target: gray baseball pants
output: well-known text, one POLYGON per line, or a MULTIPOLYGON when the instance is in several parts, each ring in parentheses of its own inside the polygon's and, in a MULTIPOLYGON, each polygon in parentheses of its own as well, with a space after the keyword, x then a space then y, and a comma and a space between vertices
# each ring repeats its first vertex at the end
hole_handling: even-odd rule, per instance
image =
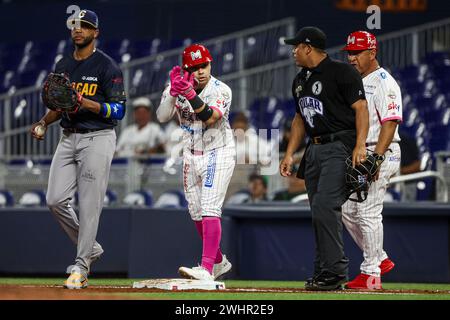
POLYGON ((116 145, 116 134, 114 129, 107 129, 86 133, 68 133, 63 131, 61 138, 53 158, 50 169, 47 193, 47 205, 71 240, 77 247, 77 253, 75 264, 85 275, 89 274, 91 261, 91 257, 103 252, 102 247, 95 241, 97 234, 99 220, 108 183, 110 168, 116 145), (74 196, 76 190, 78 190, 79 206, 79 218, 69 203, 74 196))

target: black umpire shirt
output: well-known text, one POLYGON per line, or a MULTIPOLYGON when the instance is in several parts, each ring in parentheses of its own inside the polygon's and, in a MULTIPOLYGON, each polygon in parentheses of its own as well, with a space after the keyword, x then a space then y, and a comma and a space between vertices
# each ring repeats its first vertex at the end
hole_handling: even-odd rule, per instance
POLYGON ((349 64, 333 60, 327 56, 318 66, 312 69, 304 68, 298 73, 293 82, 292 91, 296 105, 296 112, 301 115, 305 124, 305 130, 309 137, 314 137, 346 130, 356 130, 355 119, 355 113, 351 106, 355 102, 360 99, 365 99, 364 87, 361 76, 354 67, 349 64))
MULTIPOLYGON (((118 66, 113 59, 97 48, 94 53, 84 60, 78 61, 74 59, 72 53, 62 58, 56 65, 55 72, 68 74, 73 86, 82 96, 94 101, 101 103, 108 102, 115 102, 125 104, 126 98, 123 83, 123 78, 122 73, 118 66)), ((109 118, 105 118, 100 115, 85 109, 81 108, 76 114, 63 112, 60 124, 63 128, 92 129, 105 129, 112 128, 117 125, 117 120, 109 118)))

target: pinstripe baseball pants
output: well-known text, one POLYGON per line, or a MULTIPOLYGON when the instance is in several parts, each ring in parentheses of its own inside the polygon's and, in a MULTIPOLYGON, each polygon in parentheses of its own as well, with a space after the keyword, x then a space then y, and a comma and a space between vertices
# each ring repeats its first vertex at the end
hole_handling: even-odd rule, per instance
POLYGON ((342 214, 343 222, 352 237, 363 252, 364 260, 361 266, 361 272, 365 274, 376 276, 380 276, 380 271, 379 264, 389 256, 386 253, 383 249, 383 233, 382 214, 384 197, 389 183, 389 179, 398 172, 400 165, 400 147, 398 143, 391 143, 390 148, 386 153, 386 157, 380 168, 379 179, 371 184, 368 193, 367 199, 362 203, 347 201, 342 208, 342 214))

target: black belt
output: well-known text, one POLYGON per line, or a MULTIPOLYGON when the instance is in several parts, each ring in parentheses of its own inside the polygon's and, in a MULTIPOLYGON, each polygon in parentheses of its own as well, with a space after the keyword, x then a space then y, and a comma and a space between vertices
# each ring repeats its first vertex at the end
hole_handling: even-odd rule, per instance
POLYGON ((340 139, 341 136, 350 133, 348 132, 352 132, 352 130, 343 130, 345 131, 340 131, 335 133, 327 134, 326 134, 319 136, 312 137, 311 142, 314 144, 324 144, 340 140, 340 139))
MULTIPOLYGON (((368 142, 367 144, 366 142, 366 147, 373 146, 377 145, 377 142, 368 142)), ((391 143, 397 143, 397 144, 400 142, 396 141, 392 141, 391 143)))
POLYGON ((63 131, 65 133, 78 133, 83 134, 98 131, 106 129, 107 128, 93 129, 88 129, 70 128, 64 128, 63 131))

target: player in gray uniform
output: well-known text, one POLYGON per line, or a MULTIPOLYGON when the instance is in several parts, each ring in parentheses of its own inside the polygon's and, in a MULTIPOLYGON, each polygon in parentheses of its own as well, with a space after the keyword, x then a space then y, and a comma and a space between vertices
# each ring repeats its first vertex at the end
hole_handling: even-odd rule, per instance
POLYGON ((60 112, 51 110, 38 122, 33 124, 30 131, 34 138, 43 140, 47 126, 59 120, 63 132, 52 161, 49 177, 47 193, 47 205, 71 240, 77 245, 77 254, 74 265, 69 266, 67 270, 70 275, 63 285, 69 289, 79 289, 87 287, 88 283, 87 277, 89 273, 91 263, 103 253, 103 248, 95 241, 101 212, 108 182, 111 163, 116 146, 116 134, 114 128, 125 113, 125 95, 122 74, 118 66, 109 56, 95 48, 95 40, 99 34, 97 14, 88 10, 81 10, 76 19, 72 21, 74 26, 70 32, 75 48, 73 53, 61 59, 55 67, 55 73, 67 73, 73 86, 81 95, 81 106, 76 113, 60 112), (69 203, 77 189, 79 196, 79 219, 69 203), (38 127, 44 130, 34 130, 38 127))

